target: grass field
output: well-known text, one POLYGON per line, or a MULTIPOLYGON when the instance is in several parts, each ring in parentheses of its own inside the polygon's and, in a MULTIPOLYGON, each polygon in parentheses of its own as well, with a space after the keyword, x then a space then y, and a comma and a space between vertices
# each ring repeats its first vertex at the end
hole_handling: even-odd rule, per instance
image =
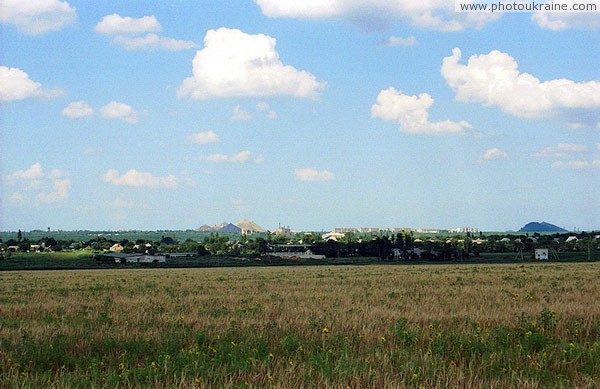
POLYGON ((554 263, 544 264, 273 267, 197 269, 149 269, 0 272, 0 387, 272 387, 509 387, 598 387, 600 381, 600 263, 554 263))

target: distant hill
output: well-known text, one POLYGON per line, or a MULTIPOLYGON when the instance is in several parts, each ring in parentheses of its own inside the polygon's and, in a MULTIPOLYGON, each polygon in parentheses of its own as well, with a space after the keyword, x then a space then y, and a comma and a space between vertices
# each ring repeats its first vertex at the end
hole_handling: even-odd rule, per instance
POLYGON ((220 227, 217 231, 217 232, 230 233, 241 233, 242 230, 237 226, 231 223, 229 223, 225 225, 220 227))
POLYGON ((562 228, 552 224, 544 222, 530 222, 521 228, 518 232, 527 232, 525 233, 534 232, 540 232, 538 233, 547 232, 569 232, 562 228))
POLYGON ((264 229, 256 223, 252 221, 244 219, 235 224, 235 225, 241 229, 243 233, 250 234, 258 232, 266 232, 266 230, 264 229))
POLYGON ((267 231, 253 221, 247 220, 242 220, 235 224, 227 222, 214 226, 204 225, 196 229, 196 231, 203 232, 212 232, 237 233, 243 233, 250 234, 258 232, 265 232, 267 231))

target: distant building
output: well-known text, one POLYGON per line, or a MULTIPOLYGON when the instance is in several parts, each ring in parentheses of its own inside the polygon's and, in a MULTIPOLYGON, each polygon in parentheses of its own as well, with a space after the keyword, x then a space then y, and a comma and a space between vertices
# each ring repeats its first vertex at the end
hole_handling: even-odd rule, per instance
POLYGON ((456 227, 458 228, 453 228, 449 230, 449 232, 454 233, 477 233, 479 232, 478 228, 470 227, 456 227))
POLYGON ((357 228, 333 228, 331 232, 333 234, 342 234, 342 236, 346 233, 352 232, 354 233, 359 232, 359 229, 357 228))
POLYGON ((268 248, 272 251, 266 253, 271 256, 287 259, 325 259, 325 255, 318 255, 313 253, 310 249, 310 245, 296 244, 288 244, 284 245, 272 245, 268 248))
POLYGON ((340 238, 341 238, 346 234, 342 233, 332 232, 334 231, 330 232, 329 232, 322 235, 322 238, 327 241, 331 240, 336 241, 340 238))
POLYGON ((285 227, 286 226, 281 226, 275 230, 275 235, 281 235, 288 236, 292 236, 292 231, 290 227, 289 226, 285 227))
POLYGON ((436 234, 440 233, 440 230, 438 229, 423 229, 419 228, 421 229, 416 229, 415 232, 420 233, 425 233, 436 234))
POLYGON ((122 245, 118 243, 116 243, 110 247, 109 250, 112 252, 119 252, 123 250, 124 249, 122 245))
POLYGON ((549 250, 547 249, 535 249, 535 259, 538 260, 548 260, 549 258, 549 250))
POLYGON ((107 261, 117 263, 165 263, 167 259, 167 256, 162 254, 156 255, 136 254, 112 253, 110 254, 105 254, 97 256, 95 260, 103 261, 107 261))
POLYGON ((333 228, 329 234, 332 235, 339 234, 343 235, 347 233, 367 233, 376 234, 389 232, 393 233, 397 233, 402 232, 407 233, 411 231, 411 228, 386 227, 362 227, 360 228, 333 228))
POLYGON ((363 233, 380 233, 384 232, 399 233, 401 232, 406 233, 410 232, 412 230, 410 228, 386 227, 362 227, 358 229, 358 232, 363 233))

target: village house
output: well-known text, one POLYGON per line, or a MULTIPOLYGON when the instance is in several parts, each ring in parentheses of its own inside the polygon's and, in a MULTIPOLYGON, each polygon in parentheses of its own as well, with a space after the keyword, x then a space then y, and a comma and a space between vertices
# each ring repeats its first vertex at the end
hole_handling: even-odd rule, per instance
POLYGON ((120 252, 124 249, 122 245, 118 243, 116 243, 110 247, 109 250, 112 252, 120 252))

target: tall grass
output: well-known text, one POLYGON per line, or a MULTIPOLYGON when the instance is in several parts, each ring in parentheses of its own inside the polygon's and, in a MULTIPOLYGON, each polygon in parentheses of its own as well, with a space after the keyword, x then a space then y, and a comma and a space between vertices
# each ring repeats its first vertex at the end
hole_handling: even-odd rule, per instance
POLYGON ((600 379, 600 263, 583 264, 390 266, 207 269, 161 269, 53 272, 0 272, 0 387, 113 387, 117 386, 190 387, 226 386, 239 387, 386 387, 413 386, 438 387, 459 386, 480 387, 597 386, 600 379))

